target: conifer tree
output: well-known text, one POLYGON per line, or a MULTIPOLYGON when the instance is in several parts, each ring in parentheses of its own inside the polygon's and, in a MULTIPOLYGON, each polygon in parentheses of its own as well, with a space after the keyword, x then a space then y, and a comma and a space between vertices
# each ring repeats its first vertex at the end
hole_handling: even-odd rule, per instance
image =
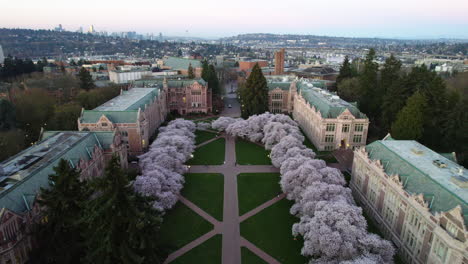
POLYGON ((380 99, 382 95, 378 90, 377 80, 378 66, 374 61, 376 54, 374 49, 370 49, 369 53, 368 53, 364 62, 363 72, 360 75, 360 83, 362 88, 363 94, 359 102, 360 109, 369 116, 373 117, 377 116, 379 110, 379 106, 381 101, 380 99))
POLYGON ((343 80, 348 78, 352 78, 356 76, 356 74, 355 72, 351 66, 348 56, 345 56, 345 60, 343 62, 342 66, 340 67, 339 74, 336 80, 337 85, 339 85, 343 80))
POLYGON ((33 234, 34 238, 37 243, 37 247, 32 253, 31 258, 40 263, 80 263, 80 259, 84 254, 84 243, 83 233, 86 227, 78 221, 83 212, 83 204, 88 196, 88 192, 87 185, 79 180, 80 175, 78 171, 70 167, 68 162, 62 159, 54 169, 55 173, 49 176, 49 180, 51 184, 48 189, 41 189, 38 203, 45 208, 41 216, 46 220, 36 224, 33 234))
POLYGON ((92 90, 95 86, 90 73, 83 67, 79 70, 78 76, 80 80, 80 87, 88 92, 91 88, 92 90))
POLYGON ((194 71, 192 66, 190 62, 188 69, 188 78, 190 79, 194 79, 195 77, 194 71))
POLYGON ((209 78, 208 83, 209 81, 209 87, 211 88, 214 95, 219 95, 220 93, 219 81, 217 76, 216 71, 213 65, 209 65, 209 78))
POLYGON ((255 64, 250 75, 247 79, 245 85, 241 88, 240 93, 242 108, 241 107, 243 117, 246 118, 249 116, 256 114, 261 114, 268 111, 268 91, 267 82, 258 64, 255 64))
POLYGON ((397 139, 406 140, 418 140, 423 136, 425 119, 425 112, 427 105, 427 100, 421 92, 417 92, 408 99, 405 106, 397 115, 396 121, 392 124, 391 131, 393 137, 397 139))
POLYGON ((81 220, 90 227, 86 233, 86 257, 83 259, 84 263, 100 263, 104 264, 121 263, 162 263, 163 257, 158 247, 158 232, 161 219, 157 212, 152 209, 146 199, 135 194, 127 176, 123 172, 120 166, 118 158, 115 155, 110 161, 106 169, 104 176, 95 180, 94 185, 96 189, 95 197, 86 203, 85 217, 81 220))

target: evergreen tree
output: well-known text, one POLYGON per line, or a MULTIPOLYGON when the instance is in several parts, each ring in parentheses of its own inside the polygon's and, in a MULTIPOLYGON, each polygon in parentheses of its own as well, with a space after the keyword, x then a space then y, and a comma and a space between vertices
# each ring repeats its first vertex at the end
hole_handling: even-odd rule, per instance
POLYGON ((242 117, 246 118, 251 115, 264 113, 264 112, 268 111, 268 89, 266 79, 263 74, 258 64, 255 64, 250 75, 247 79, 246 83, 241 89, 240 93, 242 108, 242 117))
POLYGON ((202 63, 202 73, 201 75, 202 79, 208 82, 210 76, 209 76, 210 74, 209 65, 207 61, 205 59, 202 63))
POLYGON ((381 122, 380 123, 385 133, 389 130, 391 124, 394 120, 397 112, 403 107, 407 97, 405 96, 402 101, 400 93, 401 79, 400 75, 401 73, 401 61, 397 60, 393 55, 386 59, 385 63, 381 72, 380 84, 379 85, 383 94, 381 112, 382 110, 381 122), (395 100, 395 96, 396 97, 400 98, 400 100, 395 100))
POLYGON ((387 58, 385 62, 381 71, 381 75, 380 82, 381 91, 384 93, 393 85, 393 83, 398 81, 400 77, 401 65, 402 65, 401 61, 395 58, 393 54, 388 58, 387 58))
POLYGON ((468 98, 463 99, 457 99, 456 102, 452 101, 453 104, 449 111, 447 111, 443 125, 442 131, 444 136, 442 141, 445 143, 445 150, 450 152, 454 151, 456 152, 459 163, 468 168, 468 132, 468 98))
POLYGON ((363 96, 361 96, 359 103, 360 109, 370 117, 372 118, 378 115, 382 95, 378 89, 377 81, 378 69, 378 64, 374 62, 376 54, 374 49, 370 49, 369 53, 368 53, 364 62, 363 72, 360 75, 360 80, 361 88, 363 92, 363 96))
POLYGON ((345 56, 345 59, 341 67, 340 66, 339 74, 337 77, 336 82, 338 86, 343 80, 348 78, 352 78, 356 76, 356 74, 352 67, 351 66, 348 56, 345 56))
POLYGON ((195 77, 194 70, 190 62, 188 69, 188 78, 190 79, 194 79, 195 77))
POLYGON ((159 215, 153 210, 145 199, 135 194, 127 176, 123 172, 118 161, 118 157, 114 156, 110 161, 103 177, 97 178, 93 184, 97 195, 86 203, 86 212, 82 222, 91 228, 86 231, 86 257, 83 259, 84 263, 100 263, 104 264, 119 263, 162 263, 163 257, 158 247, 158 232, 161 219, 159 215))
POLYGON ((46 189, 41 189, 41 194, 38 201, 40 205, 45 208, 42 216, 46 220, 36 224, 33 235, 37 242, 37 247, 32 253, 31 259, 34 259, 35 263, 80 263, 80 259, 84 254, 83 239, 83 232, 86 227, 77 221, 83 212, 83 204, 88 196, 87 185, 79 180, 80 175, 78 171, 70 167, 69 163, 62 158, 54 169, 55 173, 49 176, 50 188, 46 189))
POLYGON ((6 131, 15 128, 16 124, 16 115, 14 105, 10 103, 11 102, 5 99, 0 99, 0 131, 6 131))
POLYGON ((422 137, 424 132, 425 114, 426 109, 427 105, 427 100, 421 92, 417 92, 408 99, 405 106, 397 115, 396 121, 392 124, 391 131, 393 137, 397 139, 406 140, 417 140, 422 137))
POLYGON ((80 87, 88 92, 91 88, 92 90, 95 86, 90 73, 83 67, 79 70, 78 76, 80 80, 80 87))
POLYGON ((220 87, 219 82, 214 65, 209 65, 209 81, 208 79, 209 87, 212 89, 213 95, 219 95, 220 93, 220 87))

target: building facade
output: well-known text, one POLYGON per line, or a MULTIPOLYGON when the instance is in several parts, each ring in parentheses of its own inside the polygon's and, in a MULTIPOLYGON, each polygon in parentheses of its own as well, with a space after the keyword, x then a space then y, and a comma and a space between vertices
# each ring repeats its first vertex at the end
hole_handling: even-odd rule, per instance
POLYGON ((35 206, 35 201, 41 189, 49 186, 48 176, 54 173, 53 169, 62 158, 67 161, 71 167, 80 170, 80 180, 89 179, 103 174, 107 161, 114 155, 118 155, 122 167, 127 168, 127 158, 126 147, 121 141, 120 135, 113 132, 89 132, 67 131, 52 131, 42 133, 42 139, 36 144, 5 161, 0 164, 0 263, 27 263, 29 252, 33 246, 29 232, 34 220, 38 218, 38 210, 34 210, 35 206))
POLYGON ((109 71, 109 80, 114 83, 118 84, 122 84, 132 82, 130 81, 141 79, 146 76, 151 76, 152 72, 149 70, 126 70, 128 71, 120 70, 113 70, 109 71))
POLYGON ((188 70, 189 66, 192 66, 194 74, 196 78, 201 78, 202 70, 202 65, 200 60, 175 57, 166 57, 162 59, 164 60, 159 61, 158 63, 162 69, 166 69, 178 71, 178 73, 183 75, 188 76, 188 70))
POLYGON ((306 135, 312 142, 319 151, 330 151, 339 148, 353 148, 366 145, 369 121, 367 117, 359 111, 355 104, 349 103, 341 99, 336 95, 329 92, 323 88, 327 87, 328 81, 300 79, 296 77, 286 76, 272 76, 267 78, 267 83, 269 91, 269 110, 273 113, 283 113, 292 114, 293 118, 300 126, 306 135))
POLYGON ((181 115, 184 115, 194 113, 211 113, 213 108, 212 97, 212 92, 207 83, 202 79, 185 79, 178 77, 180 78, 175 78, 153 79, 136 81, 131 85, 139 87, 151 87, 161 89, 167 92, 167 100, 166 104, 168 108, 167 112, 176 112, 181 115))
POLYGON ((275 52, 275 75, 280 75, 284 74, 284 67, 285 49, 283 48, 279 51, 275 52))
POLYGON ((148 146, 150 137, 154 134, 161 123, 164 122, 168 109, 166 103, 166 97, 167 91, 156 88, 132 88, 127 91, 122 91, 120 95, 114 98, 93 110, 82 110, 81 116, 78 120, 78 129, 81 131, 116 131, 122 136, 122 140, 128 145, 128 152, 131 156, 142 154, 148 146))
POLYGON ((468 174, 465 168, 422 145, 415 141, 403 140, 394 140, 388 137, 383 140, 377 141, 355 150, 350 186, 356 199, 372 219, 380 228, 386 238, 392 240, 397 247, 400 255, 407 263, 452 264, 468 263, 468 248, 466 224, 468 219, 468 174))

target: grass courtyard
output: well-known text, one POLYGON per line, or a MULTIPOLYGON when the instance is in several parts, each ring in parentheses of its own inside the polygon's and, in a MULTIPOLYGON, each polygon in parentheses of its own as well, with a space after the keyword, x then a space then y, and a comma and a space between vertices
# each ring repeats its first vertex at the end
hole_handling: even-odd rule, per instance
POLYGON ((244 247, 242 247, 241 250, 241 263, 244 264, 267 264, 267 262, 266 262, 248 249, 244 247))
POLYGON ((242 173, 237 176, 238 191, 239 209, 239 214, 240 216, 246 213, 271 199, 278 195, 282 191, 279 184, 280 178, 280 173, 242 173))
POLYGON ((210 231, 213 229, 213 225, 204 219, 189 208, 180 202, 178 202, 174 208, 166 212, 163 218, 163 222, 161 228, 161 244, 166 246, 171 253, 182 247, 192 241, 210 231))
POLYGON ((270 151, 265 150, 263 146, 258 145, 242 139, 236 139, 236 160, 238 164, 243 165, 271 165, 271 161, 269 157, 270 151))
POLYGON ((210 132, 211 131, 196 130, 195 134, 196 136, 195 141, 196 143, 194 144, 198 145, 204 142, 214 138, 216 137, 216 133, 210 132))
POLYGON ((221 263, 222 251, 221 249, 222 245, 222 235, 216 235, 186 253, 170 263, 177 264, 190 264, 194 263, 213 264, 217 264, 221 263))
POLYGON ((185 184, 181 194, 193 203, 218 220, 222 222, 223 213, 224 179, 223 174, 205 173, 190 173, 184 175, 185 179, 185 184))
POLYGON ((196 148, 195 152, 193 153, 194 157, 187 162, 188 165, 220 165, 224 163, 225 159, 225 138, 220 138, 216 140, 200 147, 196 148))
POLYGON ((294 240, 291 231, 292 225, 299 220, 294 216, 290 215, 289 210, 292 205, 292 202, 285 199, 282 200, 263 210, 262 211, 241 223, 240 228, 241 235, 259 248, 263 250, 281 263, 286 264, 295 264, 306 263, 307 259, 300 254, 303 242, 300 239, 294 240))

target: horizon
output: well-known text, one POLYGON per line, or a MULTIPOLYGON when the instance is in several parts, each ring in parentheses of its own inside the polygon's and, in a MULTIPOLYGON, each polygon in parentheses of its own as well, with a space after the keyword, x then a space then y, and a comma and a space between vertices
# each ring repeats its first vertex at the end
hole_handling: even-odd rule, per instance
POLYGON ((419 0, 408 1, 396 0, 390 4, 374 2, 370 0, 362 0, 350 2, 343 0, 336 0, 332 3, 314 3, 304 0, 292 0, 286 6, 265 1, 255 1, 239 0, 232 6, 212 0, 204 0, 194 3, 190 1, 178 2, 178 5, 166 2, 160 3, 150 3, 140 0, 133 1, 131 6, 125 5, 123 0, 94 2, 90 0, 83 0, 81 5, 70 8, 66 2, 54 0, 33 1, 29 0, 3 3, 0 26, 8 28, 52 29, 61 24, 66 31, 75 31, 82 27, 85 33, 91 24, 97 31, 118 32, 136 31, 140 34, 161 34, 168 36, 213 39, 253 33, 307 35, 338 37, 406 39, 468 39, 468 17, 465 13, 468 8, 468 1, 450 0, 432 3, 428 6, 427 1, 419 0), (25 3, 29 7, 24 9, 25 3))

